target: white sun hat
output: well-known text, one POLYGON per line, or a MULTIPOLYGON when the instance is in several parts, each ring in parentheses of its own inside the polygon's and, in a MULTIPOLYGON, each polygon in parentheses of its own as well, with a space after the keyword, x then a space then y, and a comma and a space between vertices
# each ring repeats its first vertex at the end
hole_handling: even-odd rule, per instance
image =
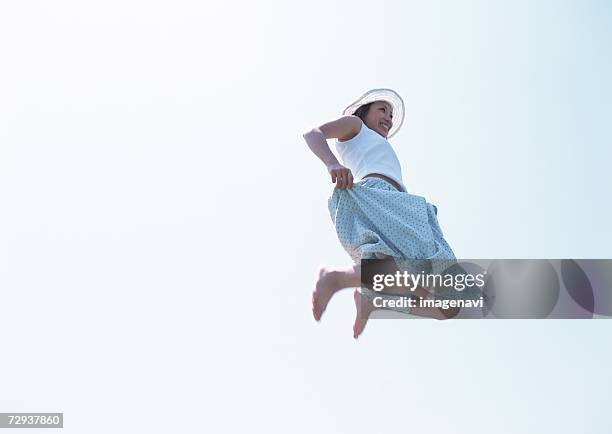
POLYGON ((389 131, 387 138, 390 138, 399 131, 403 123, 404 117, 404 102, 398 93, 390 89, 382 88, 369 90, 343 110, 342 115, 353 115, 356 110, 363 105, 378 101, 387 101, 393 108, 392 128, 389 131))

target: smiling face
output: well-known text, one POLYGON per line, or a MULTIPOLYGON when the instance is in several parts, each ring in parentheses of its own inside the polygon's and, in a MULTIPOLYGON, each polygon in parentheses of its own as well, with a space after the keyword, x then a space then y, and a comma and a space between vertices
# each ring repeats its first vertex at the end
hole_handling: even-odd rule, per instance
POLYGON ((392 126, 393 113, 391 104, 385 101, 375 101, 370 107, 365 117, 364 123, 371 129, 386 138, 392 126))

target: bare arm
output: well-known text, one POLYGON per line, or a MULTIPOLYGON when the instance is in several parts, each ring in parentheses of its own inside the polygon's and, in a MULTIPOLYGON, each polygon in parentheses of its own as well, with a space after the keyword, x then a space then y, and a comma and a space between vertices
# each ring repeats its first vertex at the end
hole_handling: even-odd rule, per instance
POLYGON ((303 134, 303 137, 307 143, 312 152, 327 166, 331 164, 339 164, 336 156, 332 153, 330 149, 324 133, 321 131, 320 127, 316 127, 311 130, 303 134))
POLYGON ((324 163, 331 177, 332 182, 337 184, 336 188, 352 188, 353 178, 351 171, 340 164, 335 156, 331 151, 327 142, 328 138, 337 138, 341 140, 347 140, 357 134, 361 126, 361 120, 355 116, 343 116, 338 119, 314 128, 304 133, 303 136, 312 152, 324 163))

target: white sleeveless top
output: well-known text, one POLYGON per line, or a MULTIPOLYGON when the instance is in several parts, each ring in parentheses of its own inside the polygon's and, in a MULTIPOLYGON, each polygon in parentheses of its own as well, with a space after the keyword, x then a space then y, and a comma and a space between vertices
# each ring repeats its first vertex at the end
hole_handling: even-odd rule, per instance
POLYGON ((353 175, 355 181, 361 180, 365 175, 375 173, 382 174, 392 179, 398 183, 404 192, 407 191, 402 181, 401 166, 396 154, 388 141, 378 133, 369 128, 362 122, 361 128, 358 134, 349 140, 345 141, 340 141, 336 139, 336 148, 344 166, 350 169, 353 175))

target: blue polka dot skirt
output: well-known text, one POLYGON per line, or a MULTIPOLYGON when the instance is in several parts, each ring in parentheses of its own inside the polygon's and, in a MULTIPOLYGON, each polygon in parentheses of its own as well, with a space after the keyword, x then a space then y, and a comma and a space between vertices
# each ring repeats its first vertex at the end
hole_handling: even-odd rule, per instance
MULTIPOLYGON (((369 177, 354 183, 351 189, 334 189, 328 200, 328 208, 340 242, 355 264, 360 263, 361 259, 383 259, 392 257, 400 270, 412 269, 414 262, 404 260, 425 259, 431 260, 431 273, 441 273, 456 262, 455 255, 444 237, 437 218, 437 207, 429 202, 423 197, 396 190, 391 184, 379 178, 369 177)), ((452 290, 437 294, 445 298, 462 298, 468 295, 452 290)), ((371 291, 366 288, 361 288, 362 293, 367 292, 371 296, 371 291)))
POLYGON ((437 208, 422 197, 397 190, 390 184, 382 179, 369 177, 354 183, 351 189, 335 189, 328 201, 328 208, 341 244, 356 264, 362 259, 383 259, 389 257, 400 259, 447 259, 454 260, 455 256, 451 248, 444 238, 437 219, 437 208))

